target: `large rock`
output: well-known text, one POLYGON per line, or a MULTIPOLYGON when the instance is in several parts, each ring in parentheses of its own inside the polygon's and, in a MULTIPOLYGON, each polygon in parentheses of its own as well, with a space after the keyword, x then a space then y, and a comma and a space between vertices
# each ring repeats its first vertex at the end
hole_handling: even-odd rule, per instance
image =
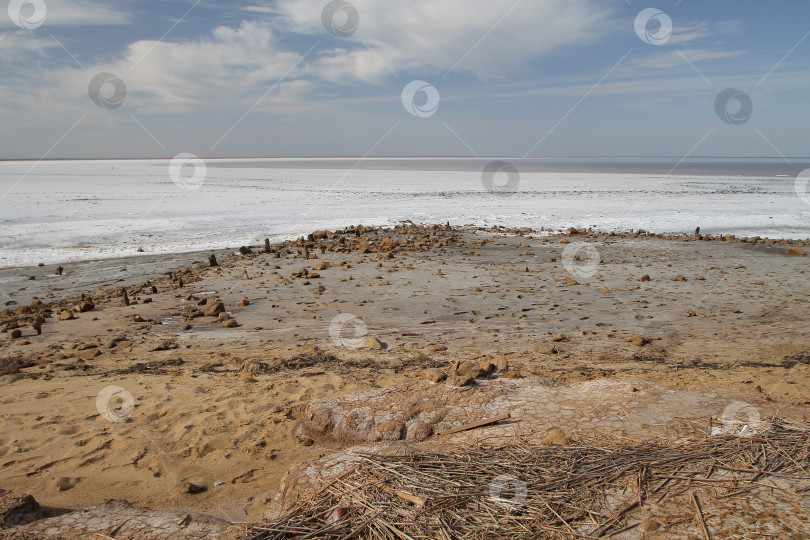
POLYGON ((204 312, 204 316, 217 317, 221 313, 225 311, 224 303, 218 300, 209 300, 206 305, 204 312))

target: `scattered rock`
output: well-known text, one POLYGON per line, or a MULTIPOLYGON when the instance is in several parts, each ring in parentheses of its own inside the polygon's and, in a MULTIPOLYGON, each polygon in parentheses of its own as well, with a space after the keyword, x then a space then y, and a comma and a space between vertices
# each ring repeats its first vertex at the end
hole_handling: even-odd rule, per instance
POLYGON ((61 477, 55 482, 56 491, 61 492, 66 491, 74 487, 74 485, 71 479, 67 477, 61 477))
POLYGON ((573 286, 578 284, 578 282, 570 277, 566 277, 564 281, 565 281, 565 284, 569 286, 573 286))
POLYGON ((250 305, 250 303, 249 299, 245 298, 243 298, 243 299, 239 301, 237 305, 240 307, 245 307, 250 305))
POLYGON ((673 281, 680 282, 685 282, 686 280, 686 278, 682 275, 679 274, 673 278, 673 281))
POLYGON ((789 247, 786 252, 786 255, 791 256, 805 256, 806 252, 799 248, 793 247, 789 247))
POLYGON ((60 320, 72 320, 75 318, 72 312, 67 310, 62 310, 60 316, 60 320))
POLYGON ((511 369, 504 372, 500 375, 501 378, 512 379, 516 379, 523 378, 523 374, 520 371, 511 369))
POLYGON ((460 375, 464 376, 468 376, 474 378, 479 378, 485 376, 487 373, 477 365, 469 361, 465 361, 460 364, 456 370, 460 375))
POLYGON ((468 386, 474 384, 474 378, 469 376, 463 375, 451 375, 446 378, 445 383, 447 386, 456 387, 461 387, 468 386))
POLYGON ((207 487, 203 484, 186 481, 181 481, 179 484, 179 491, 182 493, 192 494, 196 494, 201 493, 207 491, 207 487))
POLYGON ((14 329, 9 332, 9 334, 11 339, 18 339, 22 337, 22 331, 19 329, 14 329))
POLYGON ((568 338, 563 334, 557 333, 559 334, 554 334, 551 339, 552 342, 563 342, 568 341, 568 338))
POLYGON ((625 339, 624 341, 640 347, 645 345, 649 343, 649 340, 639 335, 636 335, 625 339))
POLYGON ((570 441, 564 431, 559 428, 553 428, 542 440, 542 445, 546 446, 550 446, 557 445, 562 446, 570 444, 570 441))
POLYGON ((649 282, 651 279, 649 274, 644 274, 640 279, 641 282, 649 282))
POLYGON ((648 532, 659 530, 661 524, 655 520, 651 518, 647 518, 642 520, 638 527, 643 531, 648 532))
POLYGON ((549 355, 553 355, 558 354, 559 351, 555 345, 551 343, 544 343, 536 346, 534 351, 541 354, 549 355))
POLYGON ((315 270, 321 271, 329 269, 331 266, 329 262, 323 261, 321 262, 315 266, 315 270))
POLYGON ((425 379, 434 383, 439 383, 445 380, 447 376, 443 371, 437 368, 426 369, 423 373, 425 379))
POLYGON ((215 300, 212 299, 207 302, 204 312, 204 315, 214 317, 225 311, 225 307, 222 301, 215 300))
POLYGON ((386 348, 385 344, 377 338, 373 336, 367 336, 364 343, 364 347, 371 349, 381 350, 386 348))
POLYGON ((227 328, 234 328, 239 326, 238 322, 234 319, 229 319, 228 321, 223 324, 227 328))
POLYGON ((509 365, 508 361, 505 356, 499 354, 495 359, 496 366, 498 371, 504 372, 509 369, 509 365))
POLYGON ((433 352, 437 352, 446 351, 447 349, 446 345, 440 344, 432 344, 427 347, 428 351, 433 352))

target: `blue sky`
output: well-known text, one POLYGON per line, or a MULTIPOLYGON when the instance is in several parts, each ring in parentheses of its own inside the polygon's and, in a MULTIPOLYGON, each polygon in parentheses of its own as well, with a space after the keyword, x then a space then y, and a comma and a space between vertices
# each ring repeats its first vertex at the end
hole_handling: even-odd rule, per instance
MULTIPOLYGON (((810 148, 810 2, 666 1, 652 3, 635 0, 412 0, 405 2, 358 0, 332 5, 337 26, 358 21, 355 31, 333 36, 322 23, 327 0, 236 0, 232 2, 169 0, 98 2, 90 0, 11 0, 0 14, 0 158, 171 157, 183 151, 205 157, 274 156, 499 156, 518 157, 606 155, 731 156, 809 156, 810 148), (734 124, 720 118, 714 101, 725 88, 737 88, 753 109, 734 124), (419 91, 410 113, 403 104, 402 91, 414 80, 429 84, 435 104, 419 91), (101 85, 96 101, 89 96, 90 81, 109 72, 127 92, 116 96, 113 84, 101 85), (657 16, 639 27, 636 16, 649 7, 657 16)), ((734 99, 724 109, 733 119, 744 102, 734 99)))

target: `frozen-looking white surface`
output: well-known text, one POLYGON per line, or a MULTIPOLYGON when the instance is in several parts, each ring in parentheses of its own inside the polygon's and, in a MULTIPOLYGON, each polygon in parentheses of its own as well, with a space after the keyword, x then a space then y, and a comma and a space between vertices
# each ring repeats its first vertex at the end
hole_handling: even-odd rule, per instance
MULTIPOLYGON (((511 194, 486 191, 480 169, 452 166, 452 160, 444 160, 442 167, 375 167, 348 159, 335 167, 335 161, 302 160, 293 164, 271 160, 207 160, 207 175, 197 189, 184 188, 169 177, 169 160, 139 160, 0 162, 0 267, 35 265, 135 255, 140 246, 147 254, 214 249, 293 238, 318 229, 336 229, 353 224, 392 225, 407 219, 418 222, 558 228, 591 227, 602 231, 640 229, 655 232, 691 232, 699 225, 703 233, 786 238, 810 238, 810 197, 798 195, 794 176, 742 176, 738 174, 684 175, 602 172, 521 172, 517 191, 511 194)), ((506 175, 497 175, 496 184, 506 181, 506 175)))

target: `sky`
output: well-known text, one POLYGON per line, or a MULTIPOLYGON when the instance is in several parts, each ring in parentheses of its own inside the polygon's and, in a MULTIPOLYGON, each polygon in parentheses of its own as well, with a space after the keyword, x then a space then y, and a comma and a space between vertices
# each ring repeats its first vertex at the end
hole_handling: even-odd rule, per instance
POLYGON ((563 157, 568 156, 727 156, 788 158, 810 156, 810 1, 771 2, 647 0, 251 0, 115 0, 4 0, 9 10, 0 10, 0 159, 172 157, 182 152, 204 157, 445 156, 563 157))

